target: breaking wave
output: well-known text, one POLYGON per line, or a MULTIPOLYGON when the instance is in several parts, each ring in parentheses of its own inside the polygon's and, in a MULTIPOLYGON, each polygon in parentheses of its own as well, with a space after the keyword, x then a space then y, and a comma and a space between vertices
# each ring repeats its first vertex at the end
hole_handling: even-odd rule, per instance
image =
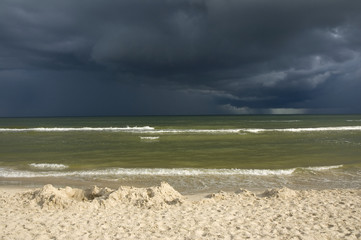
MULTIPOLYGON (((344 165, 339 165, 335 166, 330 166, 310 167, 302 168, 280 169, 208 169, 186 168, 170 168, 172 169, 164 168, 116 168, 101 170, 77 171, 62 172, 56 171, 44 171, 40 172, 24 171, 5 168, 0 168, 0 177, 15 178, 49 177, 86 177, 109 176, 228 176, 233 175, 258 176, 281 175, 291 175, 298 169, 302 169, 314 171, 323 171, 342 167, 344 165)), ((53 167, 57 164, 51 164, 53 167)))
POLYGON ((333 131, 361 131, 361 126, 351 126, 329 127, 300 128, 269 129, 261 128, 246 128, 224 129, 156 129, 153 127, 148 126, 138 127, 137 126, 133 127, 92 127, 70 128, 57 128, 59 127, 51 128, 0 128, 0 132, 73 132, 88 132, 86 131, 101 132, 103 131, 112 132, 143 133, 146 134, 184 134, 188 133, 203 134, 241 134, 250 133, 273 132, 310 132, 333 131))
POLYGON ((361 130, 361 126, 342 126, 340 127, 325 127, 305 128, 295 128, 275 129, 240 129, 240 131, 248 132, 252 133, 267 132, 311 132, 330 131, 359 131, 361 130))
POLYGON ((67 169, 69 166, 62 164, 58 164, 42 163, 32 163, 28 165, 30 166, 30 167, 38 169, 49 170, 60 170, 67 169))
POLYGON ((150 130, 146 132, 156 134, 167 133, 204 133, 215 134, 220 133, 218 134, 235 133, 250 133, 273 132, 309 132, 332 131, 361 131, 361 126, 344 126, 340 127, 326 127, 304 128, 295 128, 275 129, 253 128, 226 129, 170 129, 150 130))
POLYGON ((116 127, 90 127, 70 128, 61 128, 57 127, 51 128, 42 128, 44 127, 36 128, 0 128, 0 132, 61 132, 82 131, 103 131, 124 132, 139 132, 153 130, 155 129, 152 127, 146 126, 140 127, 134 126, 136 127, 131 127, 127 126, 129 127, 122 127, 124 128, 116 127))
POLYGON ((333 166, 325 166, 311 167, 307 167, 303 169, 314 171, 322 171, 326 170, 335 169, 343 167, 343 165, 337 165, 333 166))
POLYGON ((291 123, 298 122, 302 122, 302 120, 250 120, 252 121, 248 121, 251 122, 267 123, 291 123))
POLYGON ((148 136, 140 136, 141 141, 142 140, 146 140, 150 141, 159 140, 159 136, 153 136, 155 137, 150 136, 146 137, 148 136))

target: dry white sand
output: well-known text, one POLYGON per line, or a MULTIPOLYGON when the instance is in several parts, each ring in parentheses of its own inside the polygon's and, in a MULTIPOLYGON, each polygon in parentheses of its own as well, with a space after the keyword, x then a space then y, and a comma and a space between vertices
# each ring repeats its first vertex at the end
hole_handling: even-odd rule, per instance
POLYGON ((86 190, 74 189, 69 187, 60 189, 47 185, 40 189, 26 190, 0 188, 0 239, 183 239, 361 239, 361 189, 352 189, 294 191, 286 188, 270 190, 258 195, 246 190, 240 190, 234 193, 221 192, 204 197, 200 197, 196 200, 188 196, 183 196, 166 183, 162 183, 160 187, 142 188, 122 187, 116 190, 94 187, 86 190))

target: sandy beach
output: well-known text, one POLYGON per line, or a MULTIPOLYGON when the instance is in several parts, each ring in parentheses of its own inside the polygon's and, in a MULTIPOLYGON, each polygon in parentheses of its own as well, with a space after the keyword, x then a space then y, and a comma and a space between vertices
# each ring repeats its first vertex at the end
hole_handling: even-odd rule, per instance
POLYGON ((84 190, 69 187, 63 188, 56 188, 51 185, 46 185, 42 188, 36 189, 24 189, 4 187, 0 188, 0 239, 7 239, 361 239, 361 189, 305 190, 297 191, 285 188, 268 190, 257 194, 243 189, 233 192, 222 192, 204 195, 183 196, 165 182, 158 186, 147 188, 123 187, 115 189, 92 187, 84 190))

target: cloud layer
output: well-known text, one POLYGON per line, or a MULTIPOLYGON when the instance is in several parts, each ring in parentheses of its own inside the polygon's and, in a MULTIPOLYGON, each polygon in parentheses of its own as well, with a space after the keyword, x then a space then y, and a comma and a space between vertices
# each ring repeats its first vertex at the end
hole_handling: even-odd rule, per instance
POLYGON ((99 0, 62 1, 34 0, 30 2, 25 0, 2 0, 0 7, 0 116, 15 115, 73 115, 116 114, 184 114, 243 113, 361 113, 361 93, 361 55, 361 2, 357 0, 306 0, 302 1, 274 0, 226 0, 157 0, 151 1, 129 0, 99 0))

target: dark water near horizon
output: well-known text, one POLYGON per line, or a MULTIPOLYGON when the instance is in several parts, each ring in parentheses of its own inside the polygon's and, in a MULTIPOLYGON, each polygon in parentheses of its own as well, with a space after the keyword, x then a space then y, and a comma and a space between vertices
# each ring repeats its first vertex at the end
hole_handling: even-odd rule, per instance
POLYGON ((146 186, 166 181, 182 192, 190 193, 204 191, 222 190, 240 188, 260 189, 285 186, 293 188, 361 188, 361 115, 261 115, 259 116, 163 116, 117 117, 45 118, 0 118, 0 184, 36 185, 52 181, 60 185, 64 184, 79 185, 83 183, 92 183, 106 185, 129 185, 146 186))

